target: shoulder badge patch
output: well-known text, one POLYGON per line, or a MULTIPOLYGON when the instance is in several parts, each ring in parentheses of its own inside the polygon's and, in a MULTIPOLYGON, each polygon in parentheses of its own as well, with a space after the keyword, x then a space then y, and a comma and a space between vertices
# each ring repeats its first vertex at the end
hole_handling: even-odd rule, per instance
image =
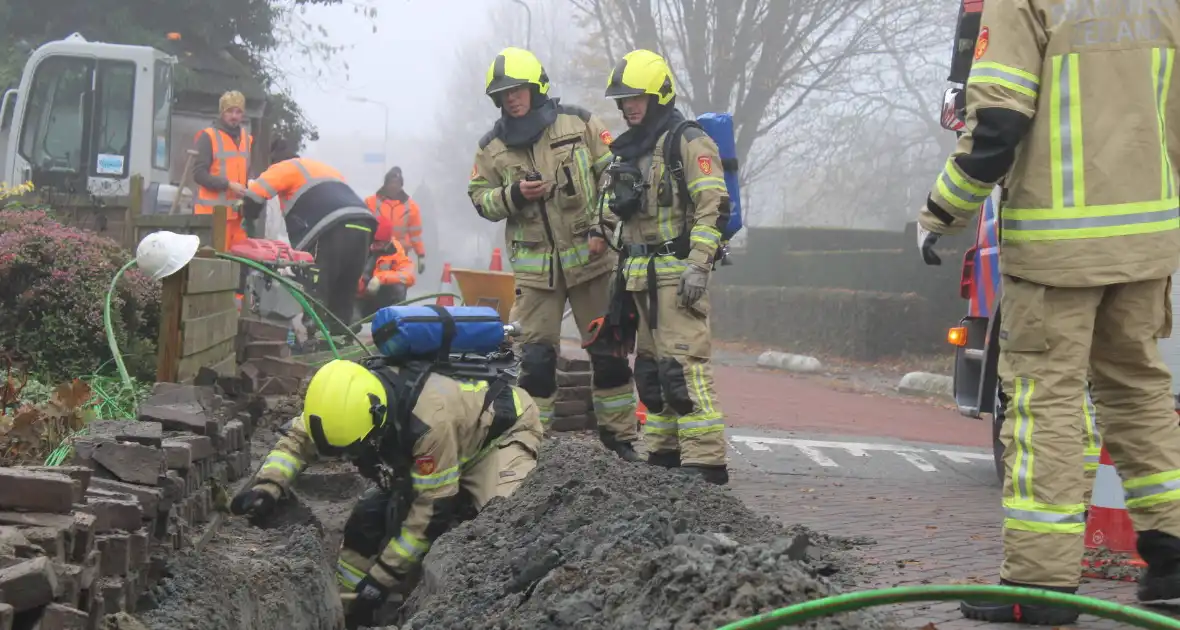
POLYGON ((603 130, 599 136, 603 143, 609 146, 612 144, 613 140, 612 136, 608 130, 603 130))
POLYGON ((711 158, 707 156, 702 156, 698 158, 698 166, 700 171, 705 175, 712 175, 712 165, 711 158))
POLYGON ((974 59, 979 60, 985 53, 988 47, 989 41, 989 28, 985 26, 981 28, 976 44, 974 54, 974 59))
POLYGON ((432 456, 422 456, 415 459, 415 467, 418 474, 424 476, 432 474, 436 469, 436 462, 432 456))

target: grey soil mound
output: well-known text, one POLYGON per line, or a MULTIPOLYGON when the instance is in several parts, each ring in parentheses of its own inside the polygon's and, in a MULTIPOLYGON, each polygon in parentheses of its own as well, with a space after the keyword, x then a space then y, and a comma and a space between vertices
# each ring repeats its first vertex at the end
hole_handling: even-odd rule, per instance
POLYGON ((190 551, 175 558, 171 567, 171 577, 164 580, 153 595, 160 605, 139 617, 149 630, 335 630, 341 626, 342 613, 333 570, 329 563, 320 525, 309 508, 297 501, 285 502, 269 529, 252 528, 242 519, 229 519, 222 525, 214 539, 199 556, 190 551))
MULTIPOLYGON (((847 546, 847 541, 825 537, 798 527, 788 529, 753 513, 725 490, 678 473, 624 462, 598 448, 573 439, 556 438, 545 442, 539 467, 511 498, 493 500, 478 518, 457 528, 437 541, 426 560, 427 576, 403 609, 403 629, 427 630, 600 629, 709 630, 757 614, 837 592, 836 584, 857 582, 859 566, 834 549, 847 546)), ((842 615, 799 626, 826 630, 900 628, 885 617, 867 613, 842 615)))

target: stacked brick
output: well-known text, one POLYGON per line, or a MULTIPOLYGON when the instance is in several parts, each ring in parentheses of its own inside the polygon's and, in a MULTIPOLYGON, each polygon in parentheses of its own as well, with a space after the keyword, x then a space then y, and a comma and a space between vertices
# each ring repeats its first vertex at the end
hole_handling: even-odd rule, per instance
POLYGON ((564 353, 559 356, 557 377, 558 389, 550 429, 556 431, 571 431, 594 430, 598 427, 593 408, 591 387, 592 381, 591 365, 588 359, 568 356, 564 353))
POLYGON ((302 381, 308 374, 309 366, 291 359, 291 347, 287 344, 288 328, 285 323, 256 317, 241 317, 237 341, 238 362, 241 376, 248 381, 251 392, 263 395, 291 395, 299 393, 302 381))
POLYGON ((75 455, 70 466, 0 468, 0 630, 99 630, 105 614, 135 612, 152 587, 164 576, 167 554, 190 545, 200 534, 198 527, 214 516, 213 489, 219 484, 228 484, 250 474, 249 437, 264 408, 259 399, 227 401, 216 388, 160 383, 140 409, 139 420, 91 422, 87 436, 75 440, 75 455))

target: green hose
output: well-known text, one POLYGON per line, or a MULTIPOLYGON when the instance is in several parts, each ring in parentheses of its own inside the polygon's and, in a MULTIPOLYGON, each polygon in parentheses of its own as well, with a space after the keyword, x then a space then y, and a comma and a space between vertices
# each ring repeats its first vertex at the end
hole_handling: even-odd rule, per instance
POLYGON ((792 626, 821 617, 868 608, 901 603, 923 601, 952 601, 959 600, 1050 605, 1072 608, 1086 614, 1126 623, 1151 630, 1180 630, 1180 621, 1157 613, 1087 597, 1038 589, 991 585, 931 585, 924 586, 889 588, 837 595, 790 606, 723 626, 717 630, 765 630, 792 626))
POLYGON ((119 374, 125 386, 130 390, 134 391, 134 384, 124 364, 117 342, 112 319, 112 302, 117 290, 117 283, 124 273, 138 263, 133 259, 120 268, 113 277, 105 297, 104 310, 103 314, 105 331, 107 336, 108 345, 114 359, 119 374))

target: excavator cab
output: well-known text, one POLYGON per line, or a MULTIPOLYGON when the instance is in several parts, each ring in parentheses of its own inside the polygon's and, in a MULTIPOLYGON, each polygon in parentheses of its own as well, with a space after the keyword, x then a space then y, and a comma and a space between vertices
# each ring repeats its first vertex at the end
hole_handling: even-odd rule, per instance
POLYGON ((8 139, 0 166, 0 180, 13 186, 30 181, 38 188, 99 197, 128 196, 132 174, 142 175, 146 185, 168 185, 175 58, 150 47, 90 42, 76 33, 63 40, 46 43, 31 54, 17 89, 6 92, 0 104, 0 122, 8 139))

